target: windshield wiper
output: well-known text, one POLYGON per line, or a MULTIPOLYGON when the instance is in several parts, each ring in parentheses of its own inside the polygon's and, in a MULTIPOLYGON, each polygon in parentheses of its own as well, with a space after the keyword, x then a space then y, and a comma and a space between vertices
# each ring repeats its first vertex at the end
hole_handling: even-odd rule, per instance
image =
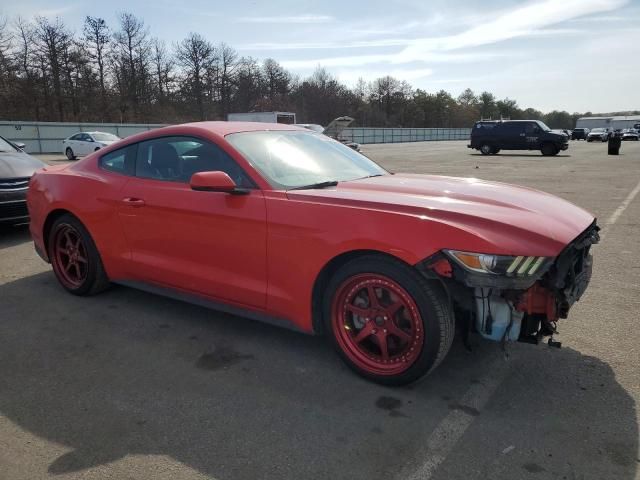
POLYGON ((316 189, 320 189, 334 186, 338 185, 338 181, 336 180, 330 180, 332 181, 327 181, 296 187, 289 189, 290 190, 316 189))
POLYGON ((362 177, 361 177, 355 180, 360 180, 370 178, 382 176, 384 176, 384 174, 371 174, 373 175, 369 175, 362 177))

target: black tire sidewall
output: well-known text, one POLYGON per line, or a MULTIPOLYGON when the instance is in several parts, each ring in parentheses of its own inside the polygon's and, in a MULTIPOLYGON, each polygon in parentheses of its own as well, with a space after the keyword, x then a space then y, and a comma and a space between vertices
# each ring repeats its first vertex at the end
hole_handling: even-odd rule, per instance
POLYGON ((556 155, 559 151, 559 150, 554 144, 550 143, 546 143, 541 146, 541 152, 543 156, 552 156, 556 155))
MULTIPOLYGON (((323 298, 323 317, 325 332, 330 342, 348 366, 360 375, 378 383, 389 385, 403 385, 414 382, 428 373, 436 362, 441 345, 441 338, 442 334, 437 309, 430 295, 424 288, 425 284, 420 274, 408 266, 391 258, 372 256, 368 256, 351 261, 338 270, 329 282, 323 298), (332 319, 332 309, 333 301, 338 289, 346 280, 355 275, 364 273, 371 273, 380 274, 392 279, 405 289, 415 302, 420 314, 425 335, 423 348, 417 359, 410 368, 397 375, 378 375, 363 370, 352 362, 342 349, 335 336, 332 319)), ((440 287, 433 290, 431 295, 444 295, 440 287)))
POLYGON ((91 292, 98 279, 98 275, 101 270, 101 261, 96 247, 89 233, 79 220, 74 216, 66 214, 56 219, 51 228, 49 233, 48 244, 49 254, 55 274, 61 286, 71 293, 77 295, 87 295, 91 292), (68 225, 77 231, 81 238, 87 253, 87 268, 88 272, 85 280, 78 288, 71 288, 59 279, 59 275, 54 264, 54 247, 56 232, 64 225, 68 225))
POLYGON ((66 155, 68 160, 73 160, 75 157, 75 155, 73 151, 70 147, 68 147, 65 152, 66 155))

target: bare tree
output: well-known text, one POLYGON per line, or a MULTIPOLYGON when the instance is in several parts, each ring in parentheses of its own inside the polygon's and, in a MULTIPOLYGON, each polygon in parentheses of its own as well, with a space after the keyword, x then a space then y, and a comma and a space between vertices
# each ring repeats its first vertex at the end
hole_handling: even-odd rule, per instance
POLYGON ((107 110, 106 66, 106 61, 107 51, 110 41, 110 31, 104 19, 95 17, 86 16, 83 29, 83 39, 90 58, 98 68, 97 73, 100 90, 100 106, 101 120, 104 120, 107 110))
POLYGON ((263 75, 265 83, 266 94, 268 101, 268 108, 273 109, 282 108, 283 102, 283 98, 290 92, 291 76, 278 62, 269 58, 263 62, 263 75))
POLYGON ((206 80, 214 65, 215 61, 215 50, 212 44, 197 33, 190 33, 188 36, 175 46, 176 62, 183 68, 184 76, 183 94, 188 101, 195 102, 198 117, 201 121, 206 119, 205 108, 205 94, 207 90, 206 80))
POLYGON ((164 41, 154 38, 152 41, 152 60, 155 78, 155 82, 158 94, 158 99, 163 100, 170 93, 172 81, 173 81, 172 74, 174 66, 173 60, 169 55, 164 41))
POLYGON ((139 121, 140 113, 140 105, 144 92, 144 83, 148 75, 145 70, 148 65, 148 57, 149 52, 148 31, 142 20, 129 13, 120 13, 119 18, 119 30, 113 34, 114 47, 113 58, 114 66, 117 70, 117 85, 120 89, 121 103, 121 116, 130 106, 133 110, 134 119, 139 121))
POLYGON ((258 103, 263 96, 265 90, 264 85, 264 78, 260 67, 257 61, 251 57, 245 58, 244 57, 239 60, 236 75, 236 90, 234 96, 234 108, 240 112, 244 111, 249 112, 255 110, 258 103))
POLYGON ((41 63, 45 68, 45 72, 50 78, 53 90, 53 99, 57 113, 57 117, 58 121, 65 121, 64 95, 62 87, 63 77, 63 57, 66 50, 68 50, 72 41, 72 36, 63 23, 61 19, 57 18, 53 22, 46 18, 38 16, 35 20, 34 38, 36 43, 36 49, 41 58, 41 63))
POLYGON ((238 59, 238 55, 235 50, 222 42, 217 49, 217 60, 218 68, 217 83, 222 115, 225 116, 230 110, 234 86, 236 85, 236 74, 239 66, 238 59))

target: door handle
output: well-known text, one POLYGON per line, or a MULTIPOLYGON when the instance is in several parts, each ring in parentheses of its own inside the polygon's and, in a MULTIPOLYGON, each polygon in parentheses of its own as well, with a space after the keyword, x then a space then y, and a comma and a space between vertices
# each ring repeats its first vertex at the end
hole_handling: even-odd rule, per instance
POLYGON ((145 205, 145 201, 143 199, 128 197, 122 200, 122 204, 123 203, 128 206, 135 207, 141 207, 145 205))
POLYGON ((525 133, 521 133, 520 136, 523 137, 527 135, 525 133))

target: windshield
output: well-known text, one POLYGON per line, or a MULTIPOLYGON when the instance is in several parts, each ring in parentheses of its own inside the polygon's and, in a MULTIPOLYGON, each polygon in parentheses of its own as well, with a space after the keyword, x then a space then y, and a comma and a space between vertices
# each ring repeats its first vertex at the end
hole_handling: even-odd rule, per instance
POLYGON ((323 133, 325 129, 323 126, 316 124, 299 124, 295 126, 299 126, 315 132, 322 133, 323 133))
POLYGON ((261 131, 257 132, 246 132, 227 135, 226 139, 266 178, 273 188, 288 189, 329 181, 346 181, 376 175, 382 175, 388 172, 369 159, 346 146, 321 134, 301 131, 261 131))
POLYGON ((545 123, 541 121, 537 121, 537 123, 543 131, 547 132, 552 130, 545 124, 545 123))
POLYGON ((4 139, 5 138, 0 137, 0 152, 13 152, 18 151, 13 147, 14 146, 4 139))
POLYGON ((120 138, 115 135, 107 133, 96 132, 91 134, 95 141, 116 141, 120 139, 120 138))
POLYGON ((606 131, 602 128, 595 128, 590 131, 593 133, 597 133, 606 131))

